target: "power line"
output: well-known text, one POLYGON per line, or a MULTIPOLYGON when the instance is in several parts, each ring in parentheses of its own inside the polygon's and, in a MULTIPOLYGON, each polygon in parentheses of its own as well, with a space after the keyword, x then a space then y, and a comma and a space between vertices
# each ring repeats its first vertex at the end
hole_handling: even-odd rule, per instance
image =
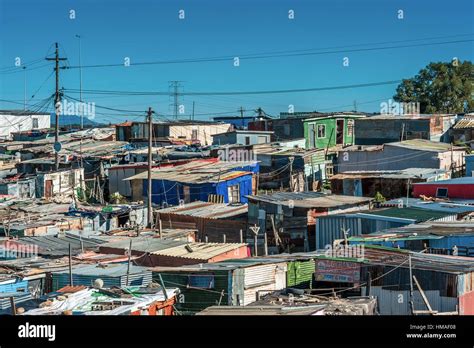
MULTIPOLYGON (((401 80, 393 80, 387 81, 360 84, 344 85, 325 87, 302 88, 298 89, 270 90, 252 91, 238 91, 216 92, 184 92, 180 95, 248 95, 271 94, 299 93, 320 91, 335 90, 358 88, 372 87, 385 85, 398 84, 402 82, 401 80)), ((83 93, 92 94, 124 95, 129 96, 136 96, 169 95, 169 92, 147 91, 130 91, 98 90, 83 90, 83 93)), ((64 89, 69 92, 76 93, 77 89, 64 89)))
MULTIPOLYGON (((273 53, 263 53, 236 55, 207 57, 188 59, 162 60, 145 62, 141 62, 130 64, 130 66, 157 65, 193 63, 214 62, 233 60, 237 56, 240 60, 263 59, 282 57, 307 56, 341 53, 357 52, 383 50, 414 47, 439 45, 469 42, 474 41, 474 39, 467 39, 435 42, 421 43, 380 47, 350 48, 352 47, 409 42, 416 42, 430 40, 436 38, 426 38, 424 39, 418 39, 390 41, 368 44, 362 44, 321 48, 315 48, 300 50, 284 51, 280 51, 273 53)), ((83 65, 82 68, 124 67, 124 63, 113 63, 108 64, 83 65)), ((454 37, 465 36, 471 36, 472 34, 455 35, 454 37)), ((79 66, 68 66, 69 69, 81 68, 79 66)))

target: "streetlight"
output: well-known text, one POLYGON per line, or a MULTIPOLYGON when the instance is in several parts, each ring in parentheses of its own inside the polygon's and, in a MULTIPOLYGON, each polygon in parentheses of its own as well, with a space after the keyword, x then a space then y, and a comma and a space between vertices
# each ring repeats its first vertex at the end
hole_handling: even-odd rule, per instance
POLYGON ((28 67, 24 66, 23 65, 23 69, 22 67, 24 74, 24 110, 25 112, 27 108, 26 105, 27 104, 26 97, 27 89, 26 72, 26 68, 28 67))
POLYGON ((81 107, 80 124, 80 128, 82 131, 83 127, 83 116, 84 112, 82 104, 82 73, 81 54, 81 36, 77 34, 74 36, 79 39, 79 62, 80 80, 80 99, 81 107))

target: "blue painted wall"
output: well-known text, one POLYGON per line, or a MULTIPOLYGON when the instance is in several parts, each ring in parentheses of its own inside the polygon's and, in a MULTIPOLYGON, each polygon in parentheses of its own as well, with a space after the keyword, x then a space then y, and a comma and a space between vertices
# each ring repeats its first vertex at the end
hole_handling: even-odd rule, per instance
MULTIPOLYGON (((244 196, 252 194, 252 175, 248 174, 232 179, 216 183, 190 184, 184 184, 172 181, 162 180, 152 180, 152 202, 161 205, 165 202, 169 205, 178 205, 181 198, 184 199, 184 191, 183 186, 189 186, 190 197, 190 201, 208 201, 208 196, 211 194, 223 195, 225 204, 229 202, 228 191, 228 187, 238 184, 240 185, 240 203, 247 203, 248 199, 244 196)), ((147 180, 143 180, 143 196, 147 197, 148 191, 148 185, 147 180)))
POLYGON ((434 248, 452 249, 455 245, 459 247, 461 246, 464 247, 474 247, 474 235, 470 235, 472 236, 451 236, 436 240, 430 240, 429 245, 434 248))
POLYGON ((25 292, 26 294, 28 291, 28 281, 18 281, 14 283, 4 284, 0 284, 0 293, 12 293, 20 291, 20 290, 25 292))
POLYGON ((467 155, 469 156, 465 156, 466 170, 466 176, 470 176, 469 177, 473 176, 474 166, 474 155, 467 155))
POLYGON ((240 118, 242 117, 235 118, 237 117, 230 117, 220 116, 218 117, 214 117, 214 121, 232 124, 235 128, 240 129, 247 129, 248 127, 249 122, 255 121, 255 117, 246 117, 240 118))

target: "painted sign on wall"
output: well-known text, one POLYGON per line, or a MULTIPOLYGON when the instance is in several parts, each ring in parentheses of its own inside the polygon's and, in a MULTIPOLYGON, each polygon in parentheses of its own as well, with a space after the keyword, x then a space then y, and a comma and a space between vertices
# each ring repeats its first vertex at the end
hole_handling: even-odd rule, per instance
POLYGON ((358 283, 360 280, 360 265, 355 262, 338 261, 330 260, 318 260, 316 266, 316 270, 315 275, 317 281, 340 282, 354 283, 358 283))

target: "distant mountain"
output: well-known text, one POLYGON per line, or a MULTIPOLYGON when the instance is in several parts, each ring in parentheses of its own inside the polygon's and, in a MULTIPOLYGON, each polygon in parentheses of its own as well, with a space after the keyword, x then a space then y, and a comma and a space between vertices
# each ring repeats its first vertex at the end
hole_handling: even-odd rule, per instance
MULTIPOLYGON (((80 125, 81 119, 81 117, 76 115, 60 115, 59 118, 59 126, 69 126, 80 125)), ((84 126, 97 126, 101 125, 101 123, 91 120, 84 116, 83 121, 84 126)), ((51 126, 54 126, 56 122, 55 121, 55 115, 51 113, 51 126)))

